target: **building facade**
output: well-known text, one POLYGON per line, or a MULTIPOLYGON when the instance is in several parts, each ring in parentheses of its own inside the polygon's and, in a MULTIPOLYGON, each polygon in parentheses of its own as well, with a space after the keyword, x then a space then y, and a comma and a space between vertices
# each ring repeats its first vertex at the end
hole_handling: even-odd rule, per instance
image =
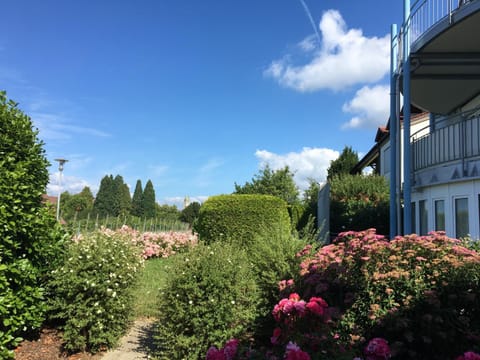
POLYGON ((404 21, 398 32, 392 27, 391 103, 389 141, 380 152, 380 161, 389 164, 382 166, 388 170, 383 173, 391 179, 391 236, 402 233, 412 233, 425 234, 432 230, 446 231, 447 235, 458 238, 468 236, 480 238, 480 0, 419 0, 411 5, 409 0, 404 0, 404 21), (403 117, 399 113, 400 92, 404 100, 403 117), (411 113, 413 107, 422 110, 420 117, 411 113))

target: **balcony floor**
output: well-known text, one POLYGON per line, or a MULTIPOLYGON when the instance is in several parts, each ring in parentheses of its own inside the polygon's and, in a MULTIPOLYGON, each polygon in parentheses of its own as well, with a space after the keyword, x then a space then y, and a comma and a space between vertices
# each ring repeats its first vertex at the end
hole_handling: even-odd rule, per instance
POLYGON ((455 10, 452 14, 451 19, 447 17, 437 23, 413 43, 411 49, 411 99, 413 104, 423 110, 439 114, 448 114, 470 101, 480 94, 480 0, 475 0, 455 10))

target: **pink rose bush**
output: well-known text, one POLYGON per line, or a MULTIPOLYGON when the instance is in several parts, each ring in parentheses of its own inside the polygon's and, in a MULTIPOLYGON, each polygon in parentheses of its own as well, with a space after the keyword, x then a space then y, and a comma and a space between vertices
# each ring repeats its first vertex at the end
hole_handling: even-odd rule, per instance
POLYGON ((236 339, 232 339, 227 342, 223 348, 219 349, 213 346, 208 349, 206 356, 206 360, 232 360, 236 358, 238 346, 240 341, 236 339))
POLYGON ((469 352, 466 352, 462 355, 456 358, 455 360, 480 360, 480 354, 471 351, 467 351, 469 352))
POLYGON ((381 338, 372 338, 369 342, 364 351, 365 356, 365 360, 385 360, 391 358, 391 351, 389 347, 388 343, 385 339, 381 338))
POLYGON ((311 358, 309 354, 301 350, 301 348, 297 345, 295 343, 289 342, 286 347, 285 358, 287 360, 311 360, 311 358))
POLYGON ((172 231, 168 232, 140 232, 125 225, 117 230, 113 230, 106 228, 101 228, 100 231, 108 236, 120 236, 129 238, 131 241, 142 249, 142 258, 147 259, 154 257, 168 257, 184 250, 191 246, 195 246, 198 242, 198 236, 189 232, 176 232, 172 231))

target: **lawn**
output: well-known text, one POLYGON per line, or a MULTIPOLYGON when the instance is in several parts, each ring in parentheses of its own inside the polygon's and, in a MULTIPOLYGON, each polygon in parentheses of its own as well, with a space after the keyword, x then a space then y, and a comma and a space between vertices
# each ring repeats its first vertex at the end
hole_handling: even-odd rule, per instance
POLYGON ((159 309, 158 301, 160 296, 161 288, 163 286, 168 266, 171 262, 173 258, 153 258, 145 261, 145 267, 141 273, 138 285, 135 292, 135 318, 146 317, 157 317, 159 309))

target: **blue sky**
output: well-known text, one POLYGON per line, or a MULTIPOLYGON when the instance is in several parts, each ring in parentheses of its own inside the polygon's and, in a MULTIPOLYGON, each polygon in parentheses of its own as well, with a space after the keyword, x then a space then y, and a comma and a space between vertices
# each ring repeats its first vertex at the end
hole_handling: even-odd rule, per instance
MULTIPOLYGON (((57 0, 17 0, 3 3, 0 27, 0 87, 30 116, 39 129, 49 161, 62 156, 68 160, 63 175, 63 189, 75 194, 88 185, 95 192, 105 174, 122 175, 133 191, 137 179, 153 181, 158 203, 180 204, 186 195, 195 200, 204 200, 207 196, 234 191, 234 183, 244 184, 266 163, 275 169, 288 165, 295 171, 298 185, 304 187, 308 177, 324 182, 328 165, 347 144, 362 155, 372 146, 377 126, 385 124, 388 114, 389 33, 391 24, 402 21, 402 1, 368 0, 264 0, 260 1, 132 0, 73 1, 57 0)), ((58 191, 58 166, 53 164, 48 192, 54 196, 58 191)))

